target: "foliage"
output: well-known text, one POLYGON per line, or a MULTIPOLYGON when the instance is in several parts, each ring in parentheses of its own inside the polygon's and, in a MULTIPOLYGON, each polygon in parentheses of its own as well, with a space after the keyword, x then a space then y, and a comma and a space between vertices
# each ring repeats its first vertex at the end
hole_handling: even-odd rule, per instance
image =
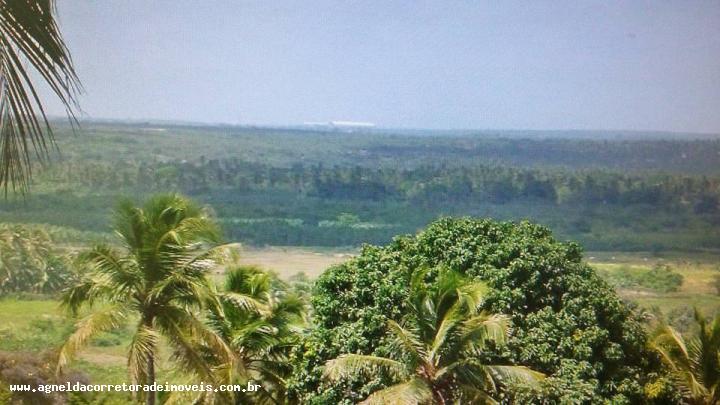
POLYGON ((235 392, 234 402, 259 404, 268 403, 285 403, 285 381, 292 370, 288 362, 290 352, 299 340, 299 332, 304 327, 305 303, 297 296, 287 291, 287 287, 272 274, 252 266, 236 266, 228 270, 225 280, 225 288, 221 291, 219 297, 222 307, 212 310, 209 320, 211 326, 228 344, 237 356, 237 365, 222 383, 247 385, 248 381, 261 385, 257 392, 249 393, 235 392))
POLYGON ((699 328, 697 335, 687 340, 671 326, 660 324, 655 332, 650 344, 661 356, 665 364, 670 370, 673 381, 681 390, 683 396, 693 404, 717 404, 720 400, 720 315, 715 317, 710 323, 696 309, 695 314, 695 320, 699 328))
MULTIPOLYGON (((582 139, 586 134, 547 133, 548 139, 538 139, 534 133, 464 133, 424 136, 391 133, 345 134, 243 127, 197 127, 85 123, 82 137, 72 136, 68 127, 57 125, 57 138, 65 159, 34 175, 33 194, 25 201, 0 201, 0 221, 50 224, 94 232, 105 231, 110 207, 120 195, 133 195, 140 199, 159 192, 181 192, 213 206, 228 238, 256 245, 355 246, 365 243, 386 244, 397 234, 413 232, 440 216, 486 216, 508 221, 529 218, 552 228, 561 238, 575 239, 591 250, 629 251, 694 250, 720 247, 720 178, 720 139, 691 140, 619 139, 596 140, 582 139)), ((636 134, 640 137, 655 137, 651 134, 636 134)))
POLYGON ((669 265, 663 264, 657 264, 649 269, 633 269, 625 266, 611 272, 606 272, 606 278, 609 283, 617 287, 624 288, 635 288, 639 287, 653 290, 664 293, 677 291, 681 286, 683 282, 683 276, 672 269, 669 265))
POLYGON ((68 49, 65 45, 56 22, 54 0, 2 0, 0 4, 0 184, 7 191, 8 185, 26 190, 31 169, 30 159, 32 154, 42 160, 53 142, 52 132, 31 76, 39 77, 65 106, 69 114, 76 105, 76 94, 79 84, 68 49))
POLYGON ((394 385, 373 392, 362 404, 469 403, 479 403, 489 401, 500 393, 500 385, 518 381, 529 382, 542 378, 541 374, 520 366, 496 365, 484 364, 483 359, 488 347, 505 344, 509 321, 506 316, 489 314, 482 311, 483 298, 487 291, 485 284, 466 280, 463 276, 453 270, 439 269, 431 286, 426 285, 427 270, 419 269, 413 273, 407 304, 409 311, 402 325, 390 319, 387 324, 390 336, 390 357, 354 354, 345 354, 327 362, 324 368, 324 376, 335 381, 361 372, 371 377, 380 372, 386 372, 394 381, 394 385))
POLYGON ((390 382, 380 379, 355 379, 332 384, 322 382, 317 377, 326 361, 346 353, 383 356, 389 353, 387 320, 401 321, 408 312, 405 302, 412 269, 423 267, 446 267, 487 283, 492 288, 483 307, 488 311, 505 314, 512 320, 513 331, 505 348, 499 348, 494 355, 515 364, 522 364, 546 374, 558 401, 569 401, 581 394, 576 389, 581 386, 589 399, 639 401, 643 396, 644 379, 656 366, 645 347, 645 334, 641 325, 608 285, 601 280, 590 267, 583 263, 578 245, 557 242, 546 228, 526 222, 516 223, 467 218, 457 219, 444 218, 434 223, 418 235, 397 238, 387 247, 365 246, 359 257, 330 269, 317 280, 313 304, 315 310, 317 327, 296 353, 296 368, 292 385, 293 393, 308 403, 349 402, 358 400, 390 382))
POLYGON ((50 405, 64 403, 67 399, 67 392, 56 392, 49 394, 38 391, 18 391, 10 392, 9 385, 28 385, 36 389, 39 385, 73 383, 78 382, 87 384, 89 382, 87 376, 76 371, 68 371, 61 376, 56 376, 52 366, 52 356, 49 352, 39 354, 18 352, 10 353, 0 351, 0 401, 7 404, 16 403, 24 403, 41 405, 45 404, 50 405))
MULTIPOLYGON (((55 371, 53 363, 56 359, 54 349, 59 347, 74 330, 73 321, 64 316, 58 307, 58 301, 47 296, 39 296, 32 299, 3 298, 0 302, 0 351, 12 352, 21 355, 27 353, 50 361, 51 372, 55 371)), ((126 328, 106 334, 101 334, 90 342, 91 352, 103 354, 100 361, 96 358, 90 361, 80 359, 72 364, 73 370, 81 370, 92 383, 107 383, 112 384, 126 381, 127 371, 123 364, 114 362, 115 355, 123 352, 123 348, 130 340, 130 330, 126 328), (100 347, 98 339, 102 340, 122 338, 122 344, 112 347, 100 347)), ((127 404, 131 397, 131 393, 106 392, 89 395, 89 393, 74 393, 68 397, 68 403, 95 405, 127 404)), ((0 392, 0 404, 7 403, 0 392)))
POLYGON ((58 292, 76 280, 76 275, 69 269, 63 258, 57 256, 54 251, 54 246, 48 234, 41 229, 20 225, 0 225, 0 296, 18 292, 47 294, 58 292))
MULTIPOLYGON (((77 351, 99 332, 115 329, 129 321, 132 315, 139 317, 128 352, 128 370, 131 382, 135 384, 154 384, 156 359, 160 336, 165 337, 173 351, 173 357, 182 370, 198 374, 206 382, 214 381, 214 374, 205 360, 202 348, 210 347, 230 365, 232 356, 230 349, 220 337, 204 324, 200 315, 205 309, 218 305, 214 288, 207 276, 208 270, 215 262, 219 232, 218 228, 205 211, 184 197, 170 194, 157 196, 147 201, 142 208, 127 202, 121 203, 117 209, 114 229, 122 245, 122 249, 99 244, 79 256, 79 264, 86 267, 82 279, 63 295, 63 304, 75 315, 83 306, 94 307, 92 312, 78 321, 74 332, 69 337, 59 352, 58 371, 62 370, 77 351)), ((148 404, 154 403, 154 395, 147 395, 148 404)))
POLYGON ((313 282, 308 275, 303 272, 298 272, 289 278, 288 282, 288 286, 291 292, 301 297, 305 301, 309 302, 312 295, 313 286, 313 282))

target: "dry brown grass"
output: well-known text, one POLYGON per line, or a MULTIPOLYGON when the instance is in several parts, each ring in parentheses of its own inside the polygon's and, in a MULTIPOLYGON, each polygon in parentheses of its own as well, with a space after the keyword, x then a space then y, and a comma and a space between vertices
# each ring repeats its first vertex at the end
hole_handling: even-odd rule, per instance
POLYGON ((341 263, 352 257, 356 253, 348 251, 314 251, 310 249, 291 247, 270 247, 266 248, 244 248, 241 253, 240 258, 240 263, 247 265, 255 265, 270 270, 275 271, 281 278, 286 279, 298 273, 304 273, 311 278, 315 278, 329 267, 335 264, 341 263))

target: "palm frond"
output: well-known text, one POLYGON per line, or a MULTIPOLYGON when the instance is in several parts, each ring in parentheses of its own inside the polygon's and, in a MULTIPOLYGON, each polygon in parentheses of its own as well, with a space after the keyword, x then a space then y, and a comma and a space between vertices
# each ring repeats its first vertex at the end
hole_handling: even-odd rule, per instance
POLYGON ((371 375, 380 370, 384 370, 394 377, 400 379, 408 375, 405 365, 403 363, 390 359, 376 356, 352 354, 345 354, 326 362, 323 374, 325 379, 335 380, 350 376, 359 374, 364 375, 371 375))
POLYGON ((113 281, 113 277, 107 274, 92 272, 82 276, 77 284, 65 290, 62 295, 61 300, 61 307, 67 310, 71 315, 75 316, 82 306, 91 307, 98 301, 112 303, 126 303, 130 300, 127 295, 128 291, 113 281))
POLYGON ((690 370, 678 370, 673 372, 671 376, 676 385, 680 390, 683 396, 689 399, 695 399, 708 398, 710 395, 710 390, 700 381, 698 381, 697 376, 690 370))
POLYGON ((456 311, 451 309, 450 311, 446 312, 443 318, 442 318, 433 338, 432 344, 428 358, 434 365, 438 365, 440 360, 439 357, 442 349, 449 344, 451 340, 455 340, 457 328, 462 320, 462 316, 456 311))
MULTIPOLYGON (((673 328, 669 326, 664 326, 656 336, 651 343, 657 347, 668 347, 675 351, 679 351, 684 363, 690 358, 689 353, 685 342, 681 334, 673 328)), ((676 362, 671 362, 667 364, 677 369, 676 362)), ((672 360, 669 357, 668 360, 672 360)), ((675 356, 676 360, 677 356, 675 356)))
POLYGON ((75 330, 68 338, 61 348, 58 355, 57 369, 57 373, 61 373, 63 369, 71 360, 82 347, 86 345, 89 340, 98 333, 114 329, 120 326, 127 316, 127 308, 119 305, 113 305, 106 308, 94 312, 77 322, 75 330))
POLYGON ((77 96, 80 86, 71 58, 54 18, 55 9, 53 0, 6 0, 0 3, 0 185, 7 191, 9 186, 26 192, 32 171, 31 154, 43 163, 48 156, 49 147, 54 144, 54 138, 41 101, 25 63, 27 62, 49 87, 63 104, 70 117, 74 119, 74 110, 78 107, 77 96))
POLYGON ((459 384, 457 388, 460 393, 460 403, 465 404, 484 404, 482 405, 491 404, 497 404, 498 402, 487 393, 487 392, 477 388, 476 386, 467 384, 459 384))
POLYGON ((518 382, 530 384, 533 384, 545 378, 544 374, 530 369, 524 366, 492 365, 486 365, 482 367, 488 374, 492 376, 494 382, 505 385, 509 382, 517 383, 518 382))
POLYGON ((147 383, 148 365, 149 359, 155 356, 160 337, 156 332, 145 325, 141 322, 138 327, 129 346, 128 355, 128 371, 131 381, 135 384, 143 384, 147 383))
POLYGON ((494 315, 481 312, 483 300, 488 291, 486 284, 474 282, 453 270, 442 268, 438 269, 435 280, 426 285, 426 280, 430 274, 425 268, 421 268, 411 276, 411 285, 407 302, 409 311, 402 326, 393 320, 387 322, 388 336, 393 339, 391 348, 399 361, 370 355, 345 354, 327 362, 323 374, 324 378, 334 380, 354 375, 376 376, 380 370, 387 372, 390 378, 401 383, 372 394, 364 403, 484 403, 493 402, 491 394, 498 391, 498 386, 512 382, 532 383, 543 378, 543 374, 521 366, 484 364, 482 351, 488 341, 504 344, 508 330, 509 320, 505 315, 494 315))
POLYGON ((672 327, 662 324, 654 331, 649 342, 650 347, 659 354, 664 364, 670 369, 673 380, 684 396, 689 399, 700 401, 708 401, 714 396, 713 385, 717 384, 720 371, 717 345, 713 346, 712 327, 708 331, 706 319, 696 310, 695 319, 699 326, 698 336, 686 342, 682 335, 672 327))
POLYGON ((209 221, 207 216, 189 217, 183 218, 174 229, 181 241, 191 240, 194 241, 201 241, 211 243, 219 243, 221 231, 217 223, 213 221, 209 221))
POLYGON ((176 321, 165 320, 159 323, 163 331, 163 335, 167 337, 170 344, 173 349, 173 359, 181 366, 182 370, 192 373, 208 381, 213 381, 213 372, 210 366, 207 356, 201 343, 195 339, 183 326, 176 321))
POLYGON ((424 345, 420 341, 416 333, 403 327, 393 320, 389 320, 387 323, 389 331, 394 335, 396 344, 405 354, 410 356, 417 361, 426 356, 426 350, 424 345))
POLYGON ((461 288, 467 283, 467 279, 463 275, 456 271, 446 268, 439 269, 438 277, 426 299, 433 303, 438 322, 442 320, 448 312, 454 311, 460 307, 462 302, 459 296, 463 293, 461 288))
POLYGON ((164 303, 170 300, 191 306, 198 307, 203 307, 212 300, 212 296, 214 292, 210 285, 210 281, 206 278, 204 274, 186 274, 176 271, 154 285, 147 292, 147 299, 151 301, 164 303))
POLYGON ((510 320, 507 316, 499 314, 490 314, 483 313, 466 319, 462 322, 461 333, 461 341, 463 345, 469 345, 475 350, 480 349, 489 341, 499 344, 504 344, 506 340, 508 332, 510 320))
POLYGON ((145 233, 146 223, 142 209, 135 206, 132 200, 128 199, 121 199, 118 203, 113 214, 113 226, 114 232, 120 241, 129 252, 136 253, 143 247, 143 234, 145 233))
POLYGON ((259 300, 252 296, 240 293, 232 292, 224 292, 219 294, 219 298, 221 302, 231 305, 240 310, 253 313, 263 314, 267 314, 269 310, 267 304, 259 300))
POLYGON ((218 358, 224 363, 232 363, 235 359, 234 353, 225 340, 211 329, 202 321, 192 314, 186 312, 187 315, 182 320, 182 327, 189 331, 189 335, 196 341, 200 342, 205 347, 209 349, 214 356, 218 358))
POLYGON ((697 335, 686 341, 679 333, 669 326, 663 326, 656 331, 654 337, 651 341, 652 346, 672 372, 673 379, 686 397, 696 402, 715 403, 720 395, 717 389, 720 384, 720 325, 720 316, 716 316, 710 324, 696 307, 694 317, 699 329, 697 335))
POLYGON ((237 325, 233 331, 231 341, 233 346, 242 350, 257 353, 266 348, 270 347, 277 342, 277 329, 262 319, 257 319, 246 322, 242 325, 237 325))
POLYGON ((225 291, 232 292, 252 296, 258 299, 269 300, 273 279, 271 275, 256 266, 236 266, 226 271, 225 282, 225 291))
POLYGON ((464 284, 458 288, 458 305, 470 314, 474 314, 481 308, 486 296, 490 290, 486 283, 480 282, 469 282, 464 284))
POLYGON ((397 404, 409 405, 416 404, 426 404, 431 402, 433 396, 432 391, 425 381, 419 378, 413 378, 408 381, 387 387, 373 393, 360 403, 363 405, 374 405, 397 404))
POLYGON ((306 309, 307 305, 304 299, 294 293, 290 293, 285 295, 274 304, 272 310, 270 320, 272 322, 277 319, 287 323, 295 321, 302 322, 306 309))
POLYGON ((457 382, 475 386, 479 389, 489 389, 493 392, 496 388, 494 376, 490 374, 478 357, 472 357, 467 357, 456 360, 438 369, 435 375, 435 380, 439 382, 457 382))
POLYGON ((225 366, 234 364, 236 359, 234 354, 226 342, 193 314, 181 308, 170 306, 160 308, 159 315, 156 319, 156 323, 174 349, 173 359, 184 369, 210 381, 215 377, 212 368, 215 365, 225 366))
POLYGON ((96 272, 108 276, 119 292, 127 293, 137 288, 141 280, 141 275, 134 263, 123 258, 112 248, 107 245, 101 244, 93 246, 90 250, 79 255, 76 263, 84 268, 84 271, 96 272))

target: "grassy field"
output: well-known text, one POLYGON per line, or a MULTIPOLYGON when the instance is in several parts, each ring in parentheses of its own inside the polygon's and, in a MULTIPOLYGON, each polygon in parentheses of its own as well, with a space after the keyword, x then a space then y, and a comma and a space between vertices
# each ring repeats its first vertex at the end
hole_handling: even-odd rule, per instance
MULTIPOLYGON (((666 315, 686 311, 696 305, 706 313, 713 313, 720 310, 720 296, 716 292, 713 285, 714 277, 720 274, 720 257, 716 254, 665 254, 660 256, 640 253, 589 252, 586 256, 588 262, 606 276, 618 271, 633 272, 647 271, 658 264, 665 264, 684 277, 682 283, 676 292, 661 292, 645 288, 618 288, 618 292, 622 297, 636 302, 645 309, 659 311, 666 315)), ((0 299, 0 350, 38 352, 57 347, 70 332, 74 321, 61 312, 58 301, 47 299, 8 299, 0 299)), ((257 265, 276 272, 285 279, 301 272, 313 278, 330 266, 348 259, 355 252, 331 249, 317 250, 301 248, 288 248, 273 247, 244 249, 240 263, 257 265)), ((101 383, 113 383, 126 380, 125 362, 126 348, 129 341, 129 329, 104 334, 92 341, 91 345, 83 352, 74 367, 89 374, 92 380, 101 383)), ((161 365, 159 378, 169 378, 166 367, 161 365)))
MULTIPOLYGON (((0 299, 0 351, 41 353, 57 349, 71 332, 76 319, 72 319, 61 309, 59 301, 39 296, 28 296, 20 298, 8 298, 0 299)), ((266 269, 275 271, 280 277, 285 279, 302 272, 313 279, 329 266, 346 260, 355 252, 336 249, 323 249, 285 248, 273 247, 263 249, 249 248, 243 250, 240 263, 260 266, 266 269)), ((88 374, 94 383, 115 383, 127 381, 126 356, 131 332, 129 328, 102 334, 93 340, 87 348, 82 351, 72 367, 88 374)), ((163 345, 157 380, 173 382, 174 378, 170 373, 167 346, 163 345)), ((108 395, 115 401, 123 401, 122 393, 108 395)))
POLYGON ((666 315, 686 308, 695 306, 708 314, 718 312, 720 308, 720 296, 714 285, 715 277, 720 276, 720 255, 711 253, 683 254, 668 253, 657 255, 653 255, 649 253, 633 253, 591 252, 586 255, 588 262, 605 275, 611 275, 622 270, 633 272, 647 271, 657 265, 666 265, 675 272, 683 276, 683 280, 677 291, 671 292, 662 292, 644 288, 617 288, 619 294, 624 298, 637 302, 640 306, 649 310, 656 308, 666 315))

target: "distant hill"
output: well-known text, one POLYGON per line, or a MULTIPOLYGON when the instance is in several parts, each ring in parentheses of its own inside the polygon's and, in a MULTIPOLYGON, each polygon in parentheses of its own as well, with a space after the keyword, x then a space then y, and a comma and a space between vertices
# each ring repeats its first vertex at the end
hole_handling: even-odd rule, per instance
POLYGON ((720 136, 708 134, 686 134, 666 132, 600 131, 467 131, 398 130, 367 128, 355 131, 336 131, 323 128, 258 127, 146 121, 142 122, 85 121, 75 136, 65 122, 57 122, 57 140, 63 155, 67 158, 79 157, 85 160, 188 160, 230 158, 285 167, 298 163, 371 167, 415 167, 423 165, 464 165, 480 163, 526 167, 550 167, 580 169, 605 169, 636 172, 644 171, 695 174, 720 174, 720 136))

